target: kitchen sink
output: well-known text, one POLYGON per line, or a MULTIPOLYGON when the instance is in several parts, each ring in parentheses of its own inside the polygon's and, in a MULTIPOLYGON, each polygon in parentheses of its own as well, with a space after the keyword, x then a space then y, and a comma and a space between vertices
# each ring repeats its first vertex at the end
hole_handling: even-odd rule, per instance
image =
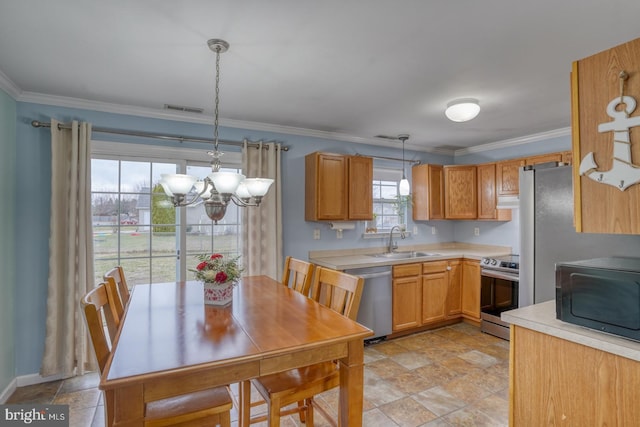
POLYGON ((395 259, 402 259, 423 257, 438 256, 442 254, 436 253, 416 251, 402 251, 398 252, 392 252, 373 254, 369 256, 380 258, 395 259))

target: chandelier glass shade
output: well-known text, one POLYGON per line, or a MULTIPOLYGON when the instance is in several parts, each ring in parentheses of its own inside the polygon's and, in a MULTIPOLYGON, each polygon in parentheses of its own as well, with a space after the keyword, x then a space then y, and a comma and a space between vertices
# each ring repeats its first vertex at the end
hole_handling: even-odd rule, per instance
POLYGON ((203 202, 207 216, 216 223, 225 216, 227 205, 231 202, 241 207, 258 206, 268 191, 274 180, 265 178, 247 178, 242 174, 226 171, 220 171, 220 158, 223 153, 218 150, 219 83, 220 75, 219 60, 220 54, 228 50, 229 45, 226 41, 219 39, 210 39, 207 43, 210 49, 216 53, 215 105, 214 116, 214 150, 207 153, 212 157, 211 163, 211 172, 208 176, 201 180, 194 176, 182 174, 162 174, 160 182, 165 192, 172 200, 174 207, 180 207, 196 204, 199 200, 203 202))

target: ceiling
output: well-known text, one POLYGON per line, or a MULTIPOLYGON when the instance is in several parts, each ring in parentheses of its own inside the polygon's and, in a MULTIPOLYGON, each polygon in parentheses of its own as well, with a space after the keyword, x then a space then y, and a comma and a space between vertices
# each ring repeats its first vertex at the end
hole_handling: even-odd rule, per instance
POLYGON ((408 133, 407 147, 424 150, 443 149, 454 150, 568 128, 570 124, 570 78, 571 62, 639 37, 640 1, 636 0, 402 0, 329 0, 319 1, 283 0, 184 0, 120 0, 100 1, 66 0, 0 0, 0 87, 8 85, 18 101, 35 99, 87 101, 134 108, 138 111, 162 111, 165 104, 203 108, 203 115, 182 113, 187 119, 212 121, 215 54, 206 47, 208 38, 222 38, 230 43, 229 51, 221 55, 220 109, 221 125, 330 137, 347 141, 388 144, 374 136, 408 133), (445 105, 454 98, 478 98, 482 109, 478 117, 467 123, 453 123, 444 116, 445 105))

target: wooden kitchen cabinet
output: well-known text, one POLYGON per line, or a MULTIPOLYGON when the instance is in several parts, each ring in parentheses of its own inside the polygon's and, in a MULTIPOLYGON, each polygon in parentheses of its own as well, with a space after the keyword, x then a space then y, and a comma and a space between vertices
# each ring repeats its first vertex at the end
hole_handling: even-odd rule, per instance
POLYGON ((496 170, 496 163, 489 163, 487 164, 481 164, 476 166, 478 187, 477 192, 477 219, 507 221, 511 221, 511 209, 496 209, 497 203, 496 170))
POLYGON ((512 196, 519 195, 519 172, 521 167, 525 166, 525 159, 515 159, 513 160, 501 161, 496 163, 496 178, 497 196, 512 196))
POLYGON ((637 397, 640 380, 640 362, 512 324, 510 344, 511 348, 510 399, 510 426, 541 426, 546 425, 587 426, 640 426, 640 408, 637 397))
POLYGON ((525 160, 525 165, 533 165, 542 163, 555 162, 562 162, 562 153, 560 152, 555 153, 550 153, 539 155, 528 157, 525 160))
POLYGON ((442 165, 424 164, 412 167, 412 211, 414 220, 425 220, 444 219, 444 174, 442 165))
POLYGON ((360 156, 352 156, 328 153, 315 152, 308 154, 305 158, 305 221, 363 220, 372 219, 373 215, 372 190, 372 183, 373 163, 371 158, 360 156))
POLYGON ((640 42, 639 38, 573 63, 571 76, 572 96, 572 135, 573 155, 574 205, 574 222, 577 232, 620 234, 640 234, 640 184, 631 185, 622 191, 618 186, 626 186, 638 178, 640 161, 640 134, 638 125, 640 108, 636 108, 626 119, 623 114, 614 119, 607 111, 610 104, 619 114, 622 106, 615 100, 620 98, 620 72, 624 70, 629 76, 624 83, 624 94, 640 102, 640 42), (620 170, 625 170, 624 179, 615 176, 620 170), (581 162, 585 163, 585 175, 580 175, 581 162), (614 134, 612 127, 614 122, 617 129, 614 134), (608 173, 615 170, 613 177, 608 173))
POLYGON ((471 260, 464 260, 462 264, 462 313, 463 317, 476 321, 480 321, 480 281, 481 283, 480 265, 479 261, 471 260))
POLYGON ((444 260, 420 263, 397 265, 393 267, 392 298, 392 332, 397 332, 440 324, 444 321, 460 318, 461 312, 461 279, 460 260, 444 260))
POLYGON ((418 327, 421 325, 421 310, 422 304, 421 293, 422 280, 421 276, 422 270, 422 265, 418 263, 393 266, 392 293, 392 331, 395 332, 418 327))
POLYGON ((475 165, 452 165, 450 166, 444 166, 445 188, 445 217, 448 219, 475 219, 477 216, 477 173, 475 165))

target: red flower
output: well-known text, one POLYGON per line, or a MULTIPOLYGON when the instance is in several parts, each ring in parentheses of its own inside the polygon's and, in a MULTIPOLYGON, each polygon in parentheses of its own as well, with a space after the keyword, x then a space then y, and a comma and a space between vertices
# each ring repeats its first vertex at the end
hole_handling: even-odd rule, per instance
POLYGON ((224 283, 227 281, 228 277, 226 273, 222 271, 221 271, 217 273, 215 277, 215 281, 219 283, 224 283))
POLYGON ((214 259, 222 258, 223 256, 223 255, 218 253, 216 254, 212 254, 210 258, 211 259, 213 260, 214 259))
POLYGON ((206 268, 207 267, 207 263, 204 261, 200 263, 196 266, 196 269, 200 271, 206 268))

